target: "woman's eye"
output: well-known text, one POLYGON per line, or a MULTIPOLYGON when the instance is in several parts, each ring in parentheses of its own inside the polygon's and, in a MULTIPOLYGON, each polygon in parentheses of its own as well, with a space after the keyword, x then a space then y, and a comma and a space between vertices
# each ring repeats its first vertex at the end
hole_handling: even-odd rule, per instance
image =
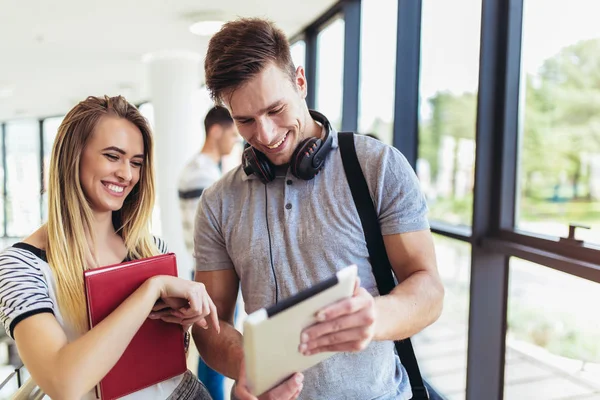
POLYGON ((137 168, 140 168, 144 165, 140 162, 133 162, 130 164, 137 168))
POLYGON ((118 160, 118 156, 111 154, 105 154, 105 157, 112 161, 114 161, 118 160))

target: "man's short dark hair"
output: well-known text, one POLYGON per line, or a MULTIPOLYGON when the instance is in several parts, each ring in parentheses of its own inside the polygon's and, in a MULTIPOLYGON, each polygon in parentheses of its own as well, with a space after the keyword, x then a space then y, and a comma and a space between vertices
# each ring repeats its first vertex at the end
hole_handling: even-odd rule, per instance
POLYGON ((219 106, 215 106, 209 110, 204 120, 205 132, 208 136, 210 128, 214 125, 217 124, 224 127, 230 127, 234 122, 229 111, 225 107, 219 106))
POLYGON ((237 20, 226 23, 221 30, 212 36, 209 42, 204 65, 206 85, 212 98, 216 104, 222 104, 224 98, 263 71, 268 64, 273 62, 289 76, 291 83, 295 78, 295 67, 291 57, 290 46, 285 33, 268 20, 257 18, 242 18, 237 20))

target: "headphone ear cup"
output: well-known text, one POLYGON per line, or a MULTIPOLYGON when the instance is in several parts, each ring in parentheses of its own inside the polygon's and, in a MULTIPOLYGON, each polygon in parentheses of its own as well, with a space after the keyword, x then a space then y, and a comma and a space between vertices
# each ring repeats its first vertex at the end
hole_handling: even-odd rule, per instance
POLYGON ((243 169, 247 176, 253 174, 258 177, 260 181, 266 184, 274 180, 275 178, 275 169, 267 157, 262 153, 256 150, 253 147, 249 146, 243 151, 242 163, 243 169))
POLYGON ((307 180, 313 179, 321 168, 314 168, 312 161, 321 144, 321 140, 316 138, 309 138, 303 140, 296 148, 291 159, 290 168, 293 175, 300 179, 307 180))

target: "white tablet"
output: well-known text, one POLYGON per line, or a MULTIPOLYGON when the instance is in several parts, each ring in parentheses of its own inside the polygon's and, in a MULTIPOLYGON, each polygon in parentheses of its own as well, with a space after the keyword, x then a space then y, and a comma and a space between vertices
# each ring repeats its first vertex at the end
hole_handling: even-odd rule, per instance
POLYGON ((259 395, 272 388, 291 376, 294 372, 301 372, 332 356, 336 352, 328 352, 305 356, 301 354, 298 350, 302 330, 316 322, 316 313, 323 308, 340 300, 352 296, 357 274, 357 265, 351 265, 337 272, 334 276, 311 287, 268 308, 262 308, 249 315, 244 323, 244 348, 247 380, 249 388, 252 394, 259 395))

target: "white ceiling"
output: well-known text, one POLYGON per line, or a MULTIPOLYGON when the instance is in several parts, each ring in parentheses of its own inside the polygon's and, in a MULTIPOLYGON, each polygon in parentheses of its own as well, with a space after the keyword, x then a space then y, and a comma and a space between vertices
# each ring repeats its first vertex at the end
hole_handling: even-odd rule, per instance
POLYGON ((0 120, 29 117, 43 117, 63 114, 88 95, 123 94, 134 104, 147 99, 146 71, 142 59, 144 54, 162 50, 189 50, 199 53, 204 58, 207 39, 191 34, 188 29, 190 24, 200 19, 230 20, 240 16, 260 16, 273 20, 289 35, 296 34, 334 4, 336 0, 303 0, 302 5, 288 0, 259 0, 255 1, 233 0, 107 0, 95 2, 86 0, 0 0, 0 120), (4 96, 7 88, 13 95, 4 96))

